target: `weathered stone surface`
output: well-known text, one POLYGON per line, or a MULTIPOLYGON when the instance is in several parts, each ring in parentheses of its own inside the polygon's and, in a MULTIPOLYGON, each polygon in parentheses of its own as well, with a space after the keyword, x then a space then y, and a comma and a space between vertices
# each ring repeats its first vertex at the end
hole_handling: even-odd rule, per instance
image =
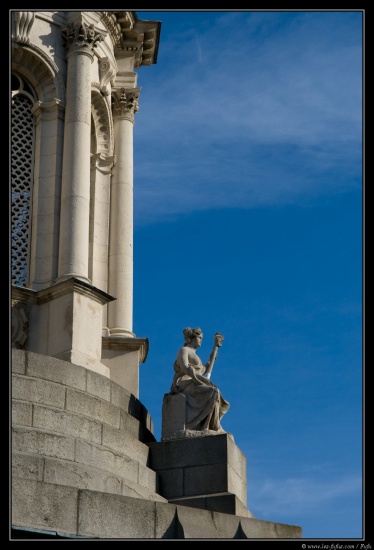
MULTIPOLYGON (((86 388, 86 376, 87 370, 83 367, 49 356, 31 352, 27 352, 27 374, 34 377, 55 382, 75 388, 84 391, 86 388)), ((20 351, 13 350, 12 355, 12 362, 20 355, 20 351)))
POLYGON ((240 517, 233 515, 172 504, 89 490, 81 490, 50 483, 44 483, 27 479, 16 479, 13 485, 12 512, 12 525, 25 528, 36 529, 52 532, 62 532, 68 538, 78 536, 86 538, 107 539, 232 539, 301 538, 301 531, 299 527, 240 517))
POLYGON ((16 451, 32 453, 59 458, 74 460, 75 448, 75 442, 74 438, 46 432, 32 428, 14 427, 12 436, 12 448, 16 451))
POLYGON ((73 487, 80 489, 85 489, 107 493, 117 494, 137 498, 141 498, 153 501, 164 502, 168 502, 153 489, 156 485, 155 473, 148 469, 146 475, 143 475, 143 469, 140 475, 140 482, 130 480, 95 467, 75 462, 47 457, 38 457, 27 453, 13 452, 12 459, 12 477, 18 478, 32 479, 38 481, 73 487))
POLYGON ((111 539, 120 538, 134 538, 149 539, 155 537, 156 527, 156 510, 155 503, 140 499, 134 499, 101 493, 86 491, 81 491, 79 503, 79 521, 78 534, 88 536, 111 539))
POLYGON ((12 525, 40 529, 61 531, 72 534, 76 534, 77 526, 78 502, 78 490, 74 488, 53 485, 32 480, 20 479, 12 479, 12 525))
POLYGON ((12 349, 12 359, 11 361, 12 373, 17 374, 25 374, 26 372, 26 353, 22 350, 12 349))
POLYGON ((107 401, 110 401, 111 395, 111 387, 110 380, 106 377, 92 371, 87 370, 87 392, 98 397, 107 401))
POLYGON ((97 468, 91 467, 74 462, 57 460, 45 459, 44 478, 44 482, 60 485, 64 485, 74 487, 81 489, 86 489, 105 492, 115 494, 122 494, 122 478, 97 468))
POLYGON ((42 429, 85 439, 94 443, 100 444, 102 437, 102 424, 99 422, 81 415, 58 410, 48 407, 34 405, 33 426, 42 429))
POLYGON ((275 523, 261 520, 242 518, 241 521, 241 527, 246 538, 261 539, 276 538, 285 538, 296 539, 302 537, 302 531, 300 527, 291 525, 275 523), (282 537, 278 533, 282 533, 282 537))
POLYGON ((30 426, 32 425, 32 404, 21 401, 15 401, 15 399, 12 403, 12 421, 13 425, 30 426))
POLYGON ((138 473, 139 467, 138 463, 130 458, 123 455, 102 447, 90 444, 82 440, 77 440, 76 445, 75 460, 79 463, 100 468, 115 475, 118 475, 135 482, 138 482, 138 473))
POLYGON ((140 422, 135 418, 127 412, 121 409, 120 414, 120 430, 138 439, 140 434, 140 422))
MULTIPOLYGON (((199 510, 183 506, 178 506, 177 509, 178 517, 181 527, 184 539, 210 539, 221 538, 223 534, 226 538, 227 534, 222 528, 219 528, 219 522, 214 521, 214 517, 211 512, 204 510, 199 510), (197 522, 197 517, 199 518, 197 522)), ((239 523, 237 518, 234 516, 230 516, 233 518, 230 522, 231 526, 235 526, 239 523)))
POLYGON ((31 455, 28 453, 22 453, 13 451, 12 456, 12 478, 24 478, 33 480, 38 481, 43 481, 44 471, 44 466, 45 460, 42 456, 31 455))
POLYGON ((97 397, 92 396, 86 393, 80 392, 67 387, 66 394, 66 410, 77 413, 82 414, 106 423, 114 427, 119 428, 120 424, 120 410, 112 404, 97 397))
POLYGON ((131 458, 143 464, 146 464, 148 460, 149 448, 143 443, 125 433, 113 428, 110 426, 103 424, 102 441, 102 445, 120 453, 122 453, 131 458))
POLYGON ((113 405, 117 406, 121 408, 125 411, 129 411, 129 405, 131 398, 131 393, 127 390, 110 380, 111 397, 110 399, 113 405))
POLYGON ((25 401, 31 401, 37 403, 42 403, 46 405, 51 405, 63 409, 65 404, 65 398, 66 388, 59 384, 41 379, 25 377, 26 376, 12 375, 12 398, 25 401))
POLYGON ((156 513, 155 539, 178 539, 182 537, 182 532, 178 518, 177 511, 177 506, 170 504, 165 504, 156 502, 156 507, 155 505, 156 513))

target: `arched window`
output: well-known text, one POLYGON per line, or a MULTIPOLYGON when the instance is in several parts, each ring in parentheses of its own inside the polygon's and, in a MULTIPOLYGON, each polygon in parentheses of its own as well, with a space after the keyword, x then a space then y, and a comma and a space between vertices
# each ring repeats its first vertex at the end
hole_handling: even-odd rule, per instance
POLYGON ((11 193, 12 197, 11 208, 11 281, 13 285, 25 287, 28 285, 29 267, 29 254, 31 231, 31 217, 34 152, 34 119, 31 110, 35 101, 32 90, 25 80, 18 75, 12 74, 11 139, 11 193))

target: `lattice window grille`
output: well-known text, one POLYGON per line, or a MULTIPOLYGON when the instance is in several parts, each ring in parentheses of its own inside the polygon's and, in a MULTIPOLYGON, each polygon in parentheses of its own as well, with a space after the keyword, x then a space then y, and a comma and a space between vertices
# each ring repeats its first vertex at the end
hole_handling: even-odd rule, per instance
POLYGON ((29 254, 31 227, 31 208, 33 173, 34 129, 34 122, 31 110, 33 103, 29 96, 20 93, 14 95, 12 99, 11 122, 11 192, 12 196, 11 217, 11 277, 13 285, 26 287, 28 283, 29 254))

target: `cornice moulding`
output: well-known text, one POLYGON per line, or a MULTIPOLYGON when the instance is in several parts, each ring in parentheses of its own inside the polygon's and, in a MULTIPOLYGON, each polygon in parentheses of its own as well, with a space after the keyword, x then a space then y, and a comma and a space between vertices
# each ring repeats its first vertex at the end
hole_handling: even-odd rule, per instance
POLYGON ((141 363, 144 363, 148 354, 149 347, 149 343, 148 338, 131 338, 125 337, 118 336, 114 337, 102 337, 102 348, 104 349, 129 352, 134 351, 139 351, 139 359, 141 363))
POLYGON ((77 278, 73 277, 57 283, 52 286, 39 291, 37 297, 37 303, 42 304, 65 295, 71 294, 74 292, 91 298, 101 304, 105 304, 116 299, 105 292, 77 278))

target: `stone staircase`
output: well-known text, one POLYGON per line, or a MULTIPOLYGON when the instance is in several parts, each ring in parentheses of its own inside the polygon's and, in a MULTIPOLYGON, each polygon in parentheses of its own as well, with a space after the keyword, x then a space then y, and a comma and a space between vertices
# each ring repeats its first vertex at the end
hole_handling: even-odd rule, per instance
POLYGON ((97 373, 61 360, 19 350, 14 350, 12 364, 12 480, 24 479, 145 499, 153 501, 168 502, 157 493, 157 474, 148 467, 149 451, 147 443, 155 441, 152 421, 146 409, 136 398, 116 383, 97 373))

